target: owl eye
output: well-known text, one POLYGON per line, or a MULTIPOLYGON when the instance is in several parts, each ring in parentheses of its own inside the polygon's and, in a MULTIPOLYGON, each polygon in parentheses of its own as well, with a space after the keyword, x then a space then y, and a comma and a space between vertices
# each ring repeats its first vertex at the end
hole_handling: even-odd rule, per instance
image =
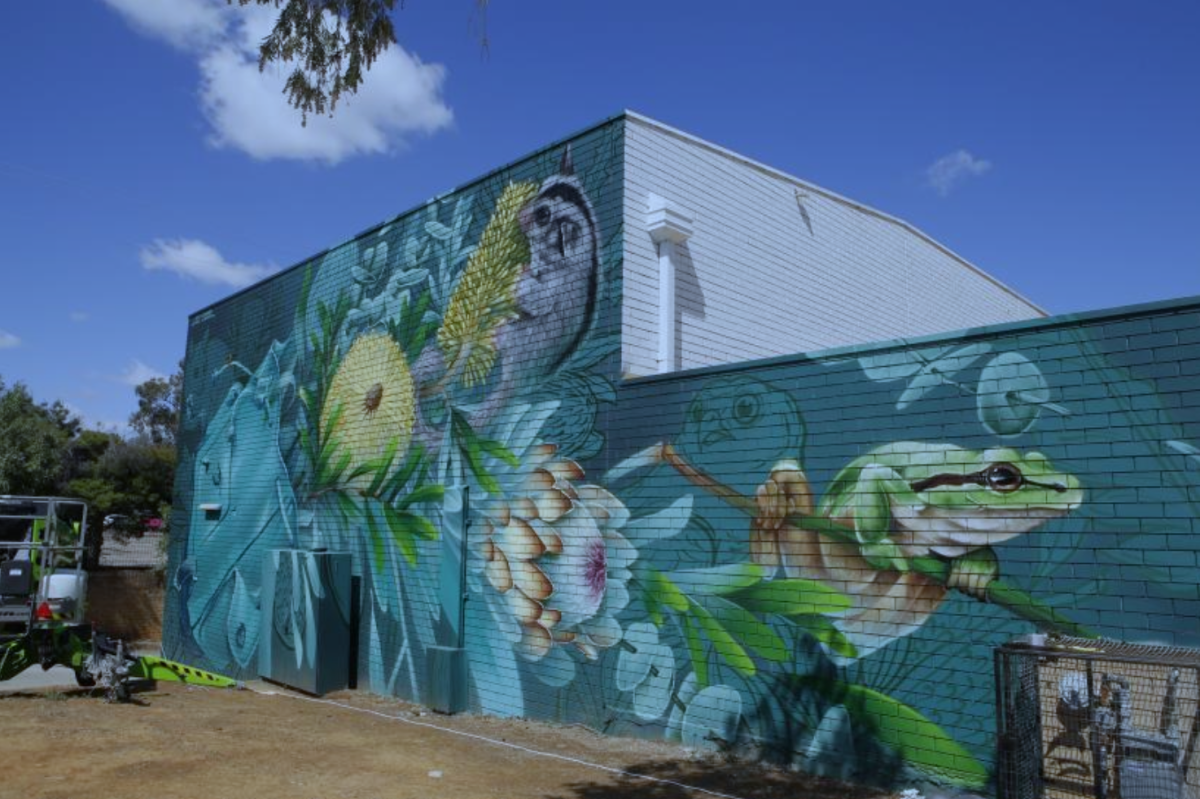
POLYGON ((736 401, 733 410, 734 416, 739 422, 746 423, 752 422, 758 417, 759 411, 759 402, 757 398, 749 396, 743 396, 736 401))
POLYGON ((536 210, 534 214, 534 222, 540 227, 544 227, 550 223, 551 219, 551 213, 548 207, 543 205, 536 210))
POLYGON ((1011 464, 1002 462, 990 466, 985 472, 985 478, 990 489, 1005 493, 1015 491, 1021 488, 1024 483, 1023 474, 1017 467, 1011 464))

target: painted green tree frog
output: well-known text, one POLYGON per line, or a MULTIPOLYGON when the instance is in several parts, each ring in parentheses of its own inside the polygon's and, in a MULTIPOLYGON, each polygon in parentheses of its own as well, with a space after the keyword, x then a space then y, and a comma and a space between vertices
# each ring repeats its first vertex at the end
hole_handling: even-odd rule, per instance
MULTIPOLYGON (((952 560, 1028 531, 1051 518, 1062 516, 1080 505, 1084 494, 1075 476, 1058 471, 1043 454, 1007 448, 973 451, 946 444, 902 441, 881 446, 851 462, 836 475, 821 504, 821 514, 853 529, 863 558, 874 568, 908 571, 908 559, 933 554, 952 560)), ((994 564, 994 555, 986 549, 981 558, 994 564)))

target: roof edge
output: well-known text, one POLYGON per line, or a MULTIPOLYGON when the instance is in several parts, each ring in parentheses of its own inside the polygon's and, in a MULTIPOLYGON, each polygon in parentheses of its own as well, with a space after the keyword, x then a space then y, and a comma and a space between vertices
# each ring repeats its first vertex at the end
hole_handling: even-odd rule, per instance
POLYGON ((229 294, 188 314, 189 320, 207 312, 228 301, 281 277, 285 274, 300 268, 351 242, 373 233, 381 228, 421 209, 430 203, 489 180, 496 175, 605 126, 625 119, 629 112, 621 111, 562 136, 489 170, 482 174, 429 197, 391 216, 306 257, 262 279, 229 294))
POLYGON ((775 168, 687 132, 635 111, 627 109, 621 116, 631 121, 642 124, 679 139, 741 163, 773 177, 785 180, 828 199, 897 226, 918 237, 1028 306, 1044 318, 1050 317, 1050 312, 913 225, 901 219, 775 168))
POLYGON ((897 338, 751 360, 712 365, 667 373, 628 377, 621 384, 634 385, 765 368, 795 363, 852 358, 882 354, 895 350, 942 345, 953 345, 1010 334, 1056 330, 1067 327, 1154 316, 1163 316, 1200 310, 1200 294, 1184 297, 1024 320, 942 332, 915 337, 897 338))

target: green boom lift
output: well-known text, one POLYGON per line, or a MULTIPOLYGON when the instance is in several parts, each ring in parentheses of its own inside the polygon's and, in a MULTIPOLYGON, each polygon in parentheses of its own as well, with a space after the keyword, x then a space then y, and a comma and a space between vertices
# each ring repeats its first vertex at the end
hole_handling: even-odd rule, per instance
POLYGON ((127 699, 131 692, 151 687, 155 681, 172 681, 219 687, 237 687, 238 681, 157 657, 133 655, 122 642, 96 631, 86 619, 86 594, 88 574, 83 565, 88 543, 87 504, 76 499, 0 495, 0 682, 8 680, 37 663, 45 670, 59 664, 73 669, 78 685, 103 689, 110 701, 127 699))

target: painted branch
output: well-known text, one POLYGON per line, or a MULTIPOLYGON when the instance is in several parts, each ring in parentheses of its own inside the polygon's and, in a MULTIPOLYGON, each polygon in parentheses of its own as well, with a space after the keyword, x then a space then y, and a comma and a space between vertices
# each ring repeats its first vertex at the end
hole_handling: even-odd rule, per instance
MULTIPOLYGON (((1084 638, 1099 638, 1096 633, 1070 619, 1026 592, 1005 583, 997 578, 987 585, 986 601, 1003 607, 1019 617, 1038 625, 1043 630, 1084 638)), ((755 500, 724 484, 692 465, 668 443, 662 443, 659 456, 690 482, 753 517, 759 512, 755 500)), ((808 515, 792 515, 785 522, 794 527, 819 533, 839 542, 858 546, 853 530, 822 516, 808 515)), ((910 558, 912 570, 940 585, 948 587, 950 562, 933 557, 910 558)))

